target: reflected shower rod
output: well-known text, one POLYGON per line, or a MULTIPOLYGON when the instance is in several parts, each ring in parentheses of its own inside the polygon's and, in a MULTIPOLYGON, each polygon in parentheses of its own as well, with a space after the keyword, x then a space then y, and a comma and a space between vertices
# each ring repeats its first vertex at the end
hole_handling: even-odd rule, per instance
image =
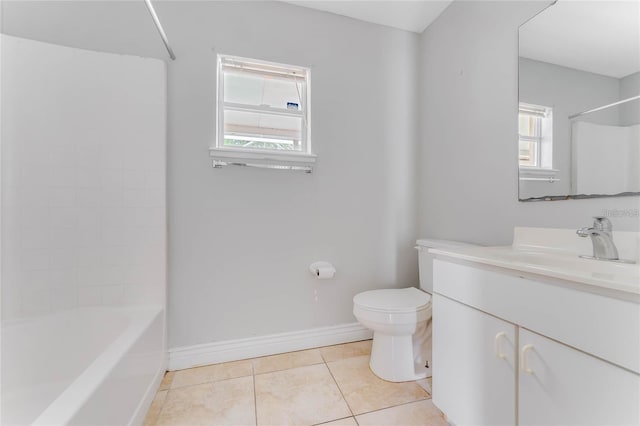
POLYGON ((640 99, 640 95, 638 95, 628 98, 609 104, 589 110, 582 112, 569 116, 569 120, 591 113, 595 112, 615 106, 629 102, 635 100, 640 99))

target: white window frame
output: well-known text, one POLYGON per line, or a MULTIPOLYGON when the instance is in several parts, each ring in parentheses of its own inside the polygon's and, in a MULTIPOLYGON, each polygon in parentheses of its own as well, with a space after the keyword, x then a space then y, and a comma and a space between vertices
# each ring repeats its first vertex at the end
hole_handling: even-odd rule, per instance
POLYGON ((306 171, 311 173, 317 157, 311 152, 310 89, 310 69, 306 67, 296 66, 228 55, 217 54, 217 105, 216 138, 214 145, 210 147, 210 155, 213 160, 214 167, 220 167, 228 165, 241 165, 258 167, 306 171), (231 110, 264 113, 291 117, 302 118, 300 150, 280 150, 245 147, 232 147, 224 146, 224 116, 225 110, 231 110), (263 75, 271 72, 297 79, 298 75, 304 82, 301 88, 299 109, 285 109, 268 106, 258 106, 224 102, 224 73, 223 64, 235 63, 247 72, 251 72, 251 64, 256 66, 255 72, 263 75))
POLYGON ((534 142, 535 146, 535 165, 531 166, 520 165, 519 147, 518 150, 518 162, 520 174, 520 180, 547 180, 551 182, 557 181, 556 175, 558 174, 559 170, 553 168, 553 107, 531 104, 521 102, 519 105, 519 118, 522 113, 539 116, 540 120, 536 124, 535 136, 526 136, 518 134, 518 148, 521 141, 534 142))

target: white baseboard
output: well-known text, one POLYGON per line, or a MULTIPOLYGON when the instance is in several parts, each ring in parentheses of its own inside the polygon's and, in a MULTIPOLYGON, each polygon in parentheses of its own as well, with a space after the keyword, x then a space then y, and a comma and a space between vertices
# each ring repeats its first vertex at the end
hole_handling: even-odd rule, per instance
POLYGON ((300 350, 370 339, 372 335, 372 331, 357 323, 333 326, 255 337, 175 348, 169 349, 169 360, 168 369, 172 371, 203 365, 246 359, 300 350))

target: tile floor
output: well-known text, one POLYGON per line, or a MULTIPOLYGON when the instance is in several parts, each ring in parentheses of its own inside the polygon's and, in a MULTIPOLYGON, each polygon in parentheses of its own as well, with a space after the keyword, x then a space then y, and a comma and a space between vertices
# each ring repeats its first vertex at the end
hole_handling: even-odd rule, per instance
POLYGON ((379 379, 368 368, 371 340, 207 366, 167 373, 145 419, 145 425, 173 425, 190 426, 194 425, 265 426, 304 425, 349 426, 380 426, 447 425, 442 414, 430 401, 430 381, 425 379, 417 382, 392 383, 379 379))

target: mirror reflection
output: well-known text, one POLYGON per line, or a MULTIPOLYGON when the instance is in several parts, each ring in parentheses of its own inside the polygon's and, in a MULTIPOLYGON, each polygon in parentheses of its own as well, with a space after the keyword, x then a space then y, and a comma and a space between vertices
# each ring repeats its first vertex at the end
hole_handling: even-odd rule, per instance
POLYGON ((519 200, 526 201, 640 194, 640 19, 640 2, 620 1, 558 1, 520 27, 519 34, 519 112, 518 116, 519 148, 519 200))

